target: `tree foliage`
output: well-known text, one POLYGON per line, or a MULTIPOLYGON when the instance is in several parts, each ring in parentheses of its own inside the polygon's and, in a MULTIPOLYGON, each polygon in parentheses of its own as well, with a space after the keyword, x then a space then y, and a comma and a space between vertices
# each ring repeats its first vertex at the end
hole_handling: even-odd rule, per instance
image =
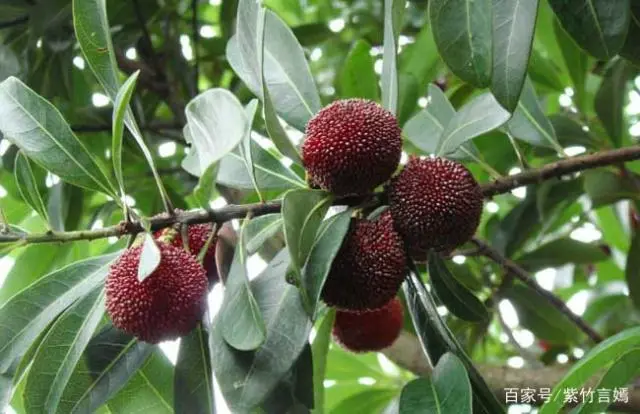
MULTIPOLYGON (((568 364, 541 413, 560 412, 564 388, 579 388, 590 380, 606 388, 625 387, 636 377, 640 334, 640 155, 639 2, 627 0, 351 0, 343 2, 324 0, 190 0, 0 0, 0 256, 7 276, 0 280, 0 412, 10 406, 18 413, 151 412, 212 413, 224 405, 214 399, 214 381, 231 412, 400 413, 450 412, 495 414, 507 408, 494 394, 503 386, 484 373, 486 364, 504 367, 518 358, 528 366, 568 364), (365 197, 339 197, 308 186, 299 151, 306 124, 322 107, 340 98, 374 99, 396 115, 403 130, 404 154, 442 156, 463 162, 481 184, 486 208, 475 238, 448 256, 430 253, 428 265, 412 263, 400 294, 407 315, 401 340, 418 344, 424 355, 408 360, 392 350, 383 351, 397 367, 378 354, 350 354, 330 338, 335 313, 320 301, 320 292, 353 214, 367 214, 384 204, 384 189, 365 197), (220 230, 216 250, 217 271, 225 286, 215 286, 204 321, 176 345, 177 357, 171 360, 159 348, 116 330, 104 309, 104 281, 110 265, 140 232, 147 235, 137 277, 148 278, 161 260, 150 234, 160 228, 213 221, 220 230), (427 356, 434 370, 425 375, 427 356)), ((595 402, 577 410, 605 410, 606 404, 595 402)))

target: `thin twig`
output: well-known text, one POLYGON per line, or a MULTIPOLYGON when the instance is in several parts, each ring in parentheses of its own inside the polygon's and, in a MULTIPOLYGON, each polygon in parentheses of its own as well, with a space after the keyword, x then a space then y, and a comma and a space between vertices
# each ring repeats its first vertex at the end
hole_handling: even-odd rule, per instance
MULTIPOLYGON (((483 193, 486 198, 490 198, 497 194, 506 193, 518 187, 558 177, 563 175, 606 165, 615 164, 640 158, 640 145, 583 156, 574 157, 546 165, 538 169, 534 169, 515 175, 495 180, 482 186, 483 193)), ((157 217, 150 220, 154 230, 170 226, 177 223, 193 224, 197 223, 214 222, 222 223, 234 219, 243 219, 250 210, 254 217, 280 212, 281 206, 280 200, 271 202, 242 205, 231 205, 215 210, 199 210, 177 213, 175 217, 157 217)), ((106 228, 87 231, 34 234, 25 235, 19 234, 0 235, 0 243, 8 243, 16 241, 31 243, 66 242, 80 240, 90 240, 124 235, 142 231, 142 227, 136 223, 131 223, 126 226, 118 225, 106 228)), ((333 205, 359 205, 376 197, 382 200, 381 193, 367 196, 340 198, 335 201, 333 205)))
POLYGON ((551 292, 544 289, 522 268, 514 262, 504 256, 499 252, 485 242, 477 238, 473 238, 472 243, 478 247, 483 255, 491 259, 501 266, 510 274, 545 298, 549 303, 565 315, 592 340, 597 343, 603 340, 602 336, 586 323, 586 321, 571 311, 563 301, 551 292))

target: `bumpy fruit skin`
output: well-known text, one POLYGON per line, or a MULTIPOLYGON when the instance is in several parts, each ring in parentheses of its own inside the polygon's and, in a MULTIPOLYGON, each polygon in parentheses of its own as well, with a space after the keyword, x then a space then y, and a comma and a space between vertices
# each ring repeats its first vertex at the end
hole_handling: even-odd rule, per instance
POLYGON ((306 139, 302 146, 302 159, 310 182, 337 195, 356 194, 366 194, 389 179, 395 171, 400 161, 402 143, 401 130, 394 116, 375 102, 361 99, 348 99, 336 101, 322 109, 308 123, 306 129, 306 139))
POLYGON ((388 347, 396 340, 402 330, 403 322, 403 311, 400 299, 394 298, 382 307, 378 309, 366 312, 351 312, 337 311, 333 329, 334 339, 346 349, 356 353, 374 351, 378 351, 388 347))
MULTIPOLYGON (((208 223, 191 225, 188 228, 188 237, 189 249, 192 254, 197 257, 200 252, 207 242, 213 228, 212 224, 208 223)), ((207 273, 208 278, 211 283, 217 282, 218 278, 215 261, 216 241, 215 238, 210 244, 203 261, 203 265, 207 273)), ((156 238, 168 238, 173 246, 183 248, 183 240, 178 230, 172 228, 168 228, 160 231, 156 232, 156 238)))
POLYGON ((183 249, 164 243, 158 243, 161 253, 161 260, 157 269, 142 282, 138 281, 137 275, 142 246, 133 247, 125 251, 122 255, 111 267, 106 283, 106 308, 114 326, 146 342, 154 343, 183 336, 190 332, 201 318, 205 309, 208 284, 205 271, 195 258, 183 249))
POLYGON ((464 166, 456 162, 441 158, 432 158, 422 159, 412 156, 402 171, 390 182, 388 190, 389 208, 394 220, 395 228, 403 238, 411 256, 417 260, 425 260, 430 248, 440 252, 449 252, 470 240, 475 233, 481 217, 483 205, 483 197, 481 188, 472 175, 464 166))
POLYGON ((391 216, 387 210, 375 222, 363 219, 353 219, 347 234, 334 260, 323 289, 321 297, 329 305, 342 310, 358 311, 375 309, 382 306, 395 296, 406 274, 406 257, 402 240, 394 229, 391 216))

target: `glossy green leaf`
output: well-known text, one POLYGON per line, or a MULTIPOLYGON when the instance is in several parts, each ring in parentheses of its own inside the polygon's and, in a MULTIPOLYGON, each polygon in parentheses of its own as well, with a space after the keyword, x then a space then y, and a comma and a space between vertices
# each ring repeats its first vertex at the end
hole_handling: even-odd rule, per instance
POLYGON ((626 86, 627 80, 632 74, 629 65, 623 60, 618 60, 606 73, 602 83, 596 95, 594 104, 597 115, 602 122, 609 137, 615 146, 620 146, 625 132, 624 108, 628 98, 628 94, 626 86))
POLYGON ((629 0, 548 0, 563 27, 571 36, 577 44, 593 56, 602 60, 607 60, 615 56, 624 44, 630 19, 629 0))
POLYGON ((282 204, 282 215, 284 222, 284 231, 287 247, 290 254, 292 268, 299 281, 302 277, 302 269, 312 248, 319 227, 332 201, 332 196, 323 191, 309 190, 291 190, 285 194, 282 204))
POLYGON ((636 1, 632 1, 630 7, 630 24, 625 42, 619 53, 623 57, 636 65, 640 64, 640 44, 637 40, 640 36, 640 3, 636 1))
POLYGON ((466 82, 478 87, 485 87, 491 83, 492 67, 492 40, 493 34, 492 11, 492 0, 431 0, 429 4, 429 19, 439 53, 446 64, 454 74, 466 82))
POLYGON ((562 150, 557 141, 553 127, 541 108, 531 81, 527 79, 525 83, 520 101, 514 114, 507 124, 507 130, 514 138, 524 141, 536 146, 548 147, 561 152, 562 150))
POLYGON ((59 404, 57 414, 93 412, 101 406, 122 389, 149 357, 153 350, 153 345, 138 341, 133 337, 124 333, 109 325, 91 340, 69 381, 59 404))
POLYGON ((383 56, 383 61, 381 79, 381 85, 382 105, 392 113, 397 115, 398 109, 398 91, 399 85, 397 65, 397 60, 398 38, 402 25, 403 16, 406 0, 384 0, 383 56))
POLYGON ((263 273, 251 282, 251 288, 259 305, 267 327, 267 337, 261 347, 254 351, 244 352, 234 350, 223 340, 219 315, 214 322, 210 335, 212 354, 212 365, 223 395, 232 413, 249 411, 259 405, 289 371, 298 358, 306 344, 311 327, 310 321, 300 299, 300 294, 296 288, 286 283, 284 275, 289 264, 288 250, 283 249, 269 264, 263 273))
POLYGON ((432 285, 438 297, 447 308, 456 316, 464 320, 475 322, 479 322, 489 319, 489 315, 486 308, 479 299, 475 296, 463 285, 457 281, 438 254, 430 251, 428 261, 429 274, 432 285))
POLYGON ((594 244, 581 242, 570 238, 560 238, 544 244, 536 249, 521 256, 517 261, 520 265, 530 272, 534 272, 549 267, 558 267, 572 263, 576 265, 595 263, 610 258, 600 246, 594 244))
POLYGON ((4 372, 16 358, 20 356, 47 326, 52 321, 65 309, 79 298, 90 292, 103 282, 107 274, 110 264, 120 253, 88 259, 68 266, 47 275, 11 298, 0 309, 0 324, 3 328, 0 332, 0 372, 4 372))
POLYGON ((0 67, 0 82, 1 82, 10 77, 13 76, 19 77, 22 69, 20 62, 17 56, 10 47, 4 44, 0 44, 0 59, 3 63, 2 67, 0 67))
MULTIPOLYGON (((269 189, 279 189, 306 188, 306 183, 290 169, 286 167, 270 152, 264 149, 254 141, 251 142, 253 163, 256 175, 256 180, 259 187, 264 190, 269 189)), ((217 179, 218 183, 234 188, 252 190, 254 187, 252 180, 241 155, 236 152, 233 152, 221 159, 217 175, 217 179)))
POLYGON ((565 115, 552 115, 549 119, 554 129, 559 143, 562 147, 577 146, 582 146, 588 149, 597 149, 602 147, 602 141, 584 128, 577 122, 571 118, 565 115))
MULTIPOLYGON (((120 88, 119 72, 111 37, 106 6, 106 0, 73 0, 73 24, 77 40, 88 65, 113 102, 115 102, 120 88)), ((143 153, 146 161, 152 171, 157 185, 165 204, 165 208, 169 207, 168 195, 157 171, 152 155, 145 143, 143 136, 131 110, 127 107, 124 120, 125 124, 143 153)))
POLYGON ((610 170, 594 170, 584 173, 584 188, 587 194, 591 199, 594 208, 614 203, 622 199, 640 200, 640 196, 632 179, 628 177, 621 176, 618 172, 610 170))
POLYGON ((0 84, 0 132, 11 142, 21 149, 24 154, 49 171, 72 184, 99 191, 116 198, 116 193, 110 180, 100 168, 92 155, 86 147, 74 134, 58 110, 51 104, 15 77, 10 77, 0 84))
POLYGON ((301 288, 306 292, 305 295, 308 299, 307 305, 310 316, 315 319, 317 308, 320 298, 321 292, 334 260, 350 227, 352 211, 348 210, 331 217, 322 223, 319 230, 314 243, 309 252, 308 258, 302 271, 301 288))
MULTIPOLYGON (((640 370, 640 348, 635 348, 618 357, 608 370, 600 380, 594 390, 611 390, 626 386, 630 383, 640 370)), ((592 403, 581 404, 572 414, 577 414, 598 413, 605 412, 610 405, 610 401, 605 401, 601 402, 595 397, 592 403)))
POLYGON ((434 300, 415 271, 415 266, 413 268, 403 286, 403 292, 405 296, 409 313, 425 354, 429 356, 430 360, 436 362, 445 354, 450 351, 460 359, 466 368, 473 391, 473 408, 479 413, 491 414, 505 411, 504 409, 474 365, 454 335, 439 315, 434 300))
POLYGON ((380 94, 378 84, 378 77, 374 70, 374 62, 370 53, 371 47, 365 40, 358 39, 348 53, 344 64, 339 74, 337 86, 341 98, 363 98, 378 101, 380 94))
POLYGON ((400 399, 400 413, 405 414, 438 413, 449 413, 472 414, 472 394, 471 385, 464 365, 453 353, 447 353, 440 358, 434 369, 430 378, 420 378, 412 381, 403 388, 400 399))
POLYGON ((159 348, 155 348, 139 368, 133 371, 133 375, 119 391, 109 399, 107 405, 104 409, 113 414, 124 414, 148 412, 160 414, 173 414, 173 400, 174 366, 159 348))
POLYGON ((525 328, 530 330, 537 337, 553 343, 565 344, 576 341, 580 336, 580 332, 573 322, 564 314, 556 308, 551 305, 543 296, 527 287, 520 285, 514 285, 503 293, 503 299, 509 299, 517 312, 520 324, 525 328))
POLYGON ((183 168, 193 175, 200 176, 213 164, 232 151, 238 146, 247 133, 249 123, 243 107, 236 97, 227 90, 216 88, 204 92, 196 97, 187 105, 186 111, 188 135, 185 136, 192 145, 191 150, 183 162, 183 168))
POLYGON ((444 131, 435 155, 446 155, 458 150, 461 145, 470 140, 476 137, 499 127, 509 120, 511 114, 501 107, 491 93, 485 93, 476 97, 471 101, 463 106, 451 120, 446 127, 444 131))
POLYGON ((245 351, 254 350, 264 343, 266 335, 265 321, 251 287, 247 272, 247 254, 245 240, 245 230, 249 220, 245 220, 240 234, 240 238, 235 250, 233 261, 225 283, 225 294, 219 314, 219 321, 221 333, 225 341, 235 349, 245 351))
POLYGON ((424 88, 435 79, 442 64, 440 57, 439 57, 431 28, 428 24, 424 24, 422 28, 416 37, 414 43, 404 46, 398 58, 398 65, 400 76, 404 74, 412 75, 417 80, 417 92, 424 91, 424 88))
POLYGON ((204 413, 213 414, 216 410, 213 392, 212 372, 211 368, 208 339, 208 334, 200 324, 187 336, 182 338, 175 369, 174 382, 174 409, 177 414, 204 413))
POLYGON ((629 295, 636 308, 640 309, 640 232, 636 231, 631 243, 627 256, 625 271, 625 277, 629 290, 629 295))
POLYGON ((253 161, 252 142, 252 127, 257 109, 258 105, 258 100, 253 98, 245 107, 245 113, 247 121, 247 128, 241 142, 239 148, 244 160, 255 190, 261 200, 262 198, 256 177, 256 169, 253 161))
POLYGON ((282 231, 282 218, 280 214, 269 214, 252 219, 247 225, 245 229, 245 237, 247 253, 250 255, 256 253, 262 245, 277 234, 282 231))
MULTIPOLYGON (((14 169, 16 183, 23 199, 34 211, 36 211, 45 222, 49 221, 47 210, 44 203, 40 188, 42 187, 43 182, 38 183, 31 161, 20 151, 16 157, 14 169)), ((44 174, 38 174, 38 177, 42 180, 44 174)))
POLYGON ((519 0, 493 0, 493 71, 491 83, 491 90, 497 100, 503 107, 512 112, 516 109, 525 80, 533 39, 538 6, 538 0, 523 1, 519 0))
POLYGON ((285 120, 299 130, 303 130, 307 122, 321 107, 320 100, 302 49, 291 30, 271 11, 266 11, 255 2, 241 0, 238 7, 237 30, 227 46, 227 57, 232 68, 256 96, 263 99, 261 53, 259 45, 262 41, 262 36, 258 36, 262 18, 267 18, 264 22, 264 75, 275 110, 285 120), (264 17, 259 16, 262 12, 264 17))
POLYGON ((324 413, 325 399, 325 392, 324 381, 326 377, 326 373, 327 357, 331 340, 333 325, 335 318, 335 309, 329 309, 319 325, 314 339, 312 344, 313 366, 314 411, 317 413, 324 413))
POLYGON ((58 318, 49 331, 35 354, 25 385, 25 406, 28 412, 56 412, 64 390, 75 367, 104 314, 105 298, 103 288, 97 288, 68 309, 58 318))
POLYGON ((578 388, 600 370, 615 361, 617 357, 636 348, 640 345, 640 328, 632 328, 619 333, 605 340, 589 351, 583 358, 573 365, 571 369, 560 382, 556 384, 548 402, 543 405, 540 410, 540 414, 555 414, 561 410, 563 403, 563 394, 565 389, 572 388, 578 388))
POLYGON ((122 164, 122 148, 123 142, 125 117, 133 94, 140 71, 135 71, 125 82, 119 90, 115 98, 112 125, 112 154, 114 173, 119 186, 121 199, 124 200, 126 193, 124 183, 122 164))
POLYGON ((138 268, 137 278, 139 282, 142 282, 155 271, 160 264, 161 260, 161 252, 152 234, 150 233, 145 233, 138 268))
POLYGON ((574 95, 574 99, 577 107, 586 110, 587 104, 587 99, 585 87, 589 63, 589 57, 574 41, 567 32, 563 29, 558 20, 553 18, 553 29, 557 43, 562 55, 562 58, 567 68, 570 77, 573 83, 574 95))

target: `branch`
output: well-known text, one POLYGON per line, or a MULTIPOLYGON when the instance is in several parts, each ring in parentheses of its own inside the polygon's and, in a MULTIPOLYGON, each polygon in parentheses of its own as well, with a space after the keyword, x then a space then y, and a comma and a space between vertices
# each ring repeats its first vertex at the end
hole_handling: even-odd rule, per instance
POLYGON ((552 178, 558 178, 573 173, 594 168, 636 160, 640 158, 640 144, 628 147, 586 155, 573 157, 547 164, 537 169, 532 169, 522 173, 498 179, 488 184, 482 185, 483 193, 486 198, 491 198, 495 195, 505 193, 522 186, 539 183, 552 178))
MULTIPOLYGON (((570 173, 602 166, 640 159, 640 145, 566 159, 515 175, 495 180, 482 186, 483 193, 486 198, 490 198, 497 194, 506 193, 518 187, 562 176, 570 173)), ((253 217, 279 212, 281 207, 281 201, 274 201, 263 204, 232 205, 216 210, 196 210, 178 213, 174 218, 158 217, 151 219, 152 229, 158 229, 171 226, 177 223, 190 224, 209 222, 220 222, 244 218, 248 212, 252 212, 253 217)), ((88 240, 133 234, 142 231, 142 226, 135 222, 126 225, 122 224, 97 230, 23 235, 19 234, 8 234, 0 235, 0 244, 21 241, 28 243, 66 242, 81 240, 88 240)), ((381 199, 380 193, 363 197, 352 197, 338 198, 333 205, 347 205, 354 206, 373 198, 381 199)))
MULTIPOLYGON (((502 402, 506 404, 506 390, 514 388, 520 390, 527 388, 537 390, 547 388, 552 389, 566 375, 570 368, 569 366, 550 366, 531 368, 513 368, 506 366, 498 366, 483 364, 475 364, 477 368, 491 389, 502 402)), ((403 331, 398 339, 389 347, 381 351, 384 355, 397 365, 419 376, 430 376, 432 370, 415 335, 403 331)), ((629 387, 629 403, 614 403, 608 409, 613 411, 639 413, 640 409, 640 389, 629 387)), ((596 387, 598 378, 596 375, 582 387, 586 389, 596 387)), ((538 398, 532 405, 541 405, 542 401, 538 398)))
POLYGON ((473 238, 471 242, 480 249, 480 253, 494 261, 505 269, 506 272, 519 280, 542 296, 553 306, 565 315, 593 341, 598 343, 603 340, 602 336, 586 323, 582 318, 571 311, 562 300, 551 292, 546 290, 539 286, 535 280, 522 268, 514 262, 504 256, 499 252, 485 242, 477 238, 473 238))

